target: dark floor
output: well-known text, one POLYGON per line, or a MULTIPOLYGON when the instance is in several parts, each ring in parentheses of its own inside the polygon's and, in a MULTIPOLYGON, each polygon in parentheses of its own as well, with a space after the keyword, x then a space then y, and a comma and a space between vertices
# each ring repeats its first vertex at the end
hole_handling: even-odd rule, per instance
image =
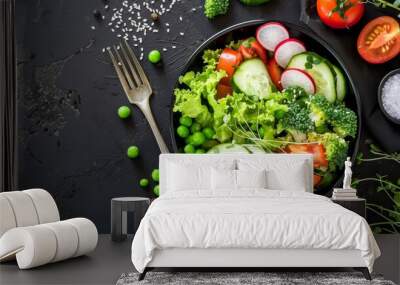
POLYGON ((97 249, 92 253, 88 255, 28 270, 19 270, 15 262, 4 263, 0 265, 0 284, 5 285, 28 284, 32 285, 43 284, 115 284, 122 273, 135 271, 130 259, 130 250, 132 238, 120 243, 111 242, 110 235, 100 235, 97 249))
MULTIPOLYGON (((100 235, 97 249, 90 255, 43 266, 38 268, 27 270, 19 270, 15 262, 0 264, 0 285, 8 285, 27 284, 31 285, 54 284, 115 284, 122 273, 135 271, 130 259, 130 249, 132 237, 123 242, 119 243, 111 242, 109 235, 100 235)), ((383 274, 385 278, 393 281, 399 284, 399 257, 400 253, 399 242, 399 238, 393 235, 377 235, 376 238, 383 255, 375 263, 374 273, 383 274)))

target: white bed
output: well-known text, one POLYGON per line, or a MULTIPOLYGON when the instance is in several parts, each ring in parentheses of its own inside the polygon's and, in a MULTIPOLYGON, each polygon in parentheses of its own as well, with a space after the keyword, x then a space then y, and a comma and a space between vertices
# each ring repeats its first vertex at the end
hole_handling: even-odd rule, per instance
MULTIPOLYGON (((132 261, 137 270, 142 273, 141 279, 149 269, 156 267, 304 267, 352 267, 361 269, 367 279, 372 269, 374 260, 381 255, 367 222, 360 216, 332 202, 326 197, 312 194, 312 156, 275 154, 261 155, 196 155, 168 154, 160 156, 160 197, 153 202, 140 224, 132 245, 132 261), (215 184, 216 175, 224 176, 226 173, 235 173, 235 186, 215 184), (260 169, 265 169, 267 185, 263 187, 254 187, 261 174, 260 169), (239 180, 239 172, 243 176, 239 180), (242 174, 248 174, 248 179, 242 174)), ((229 179, 222 177, 220 184, 229 179)))

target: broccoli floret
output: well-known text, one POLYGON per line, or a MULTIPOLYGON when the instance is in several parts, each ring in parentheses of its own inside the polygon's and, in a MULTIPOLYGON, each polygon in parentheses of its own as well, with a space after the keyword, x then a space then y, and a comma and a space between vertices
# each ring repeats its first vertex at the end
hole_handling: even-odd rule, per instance
POLYGON ((310 118, 309 111, 305 103, 301 101, 297 101, 289 104, 289 108, 287 112, 283 116, 279 122, 277 128, 279 133, 283 131, 286 131, 292 135, 293 139, 297 142, 302 142, 306 140, 306 133, 313 131, 314 127, 313 123, 310 118))
POLYGON ((322 95, 315 95, 310 97, 309 103, 310 109, 310 119, 314 122, 316 130, 322 133, 327 131, 327 126, 332 127, 333 131, 343 138, 349 136, 355 138, 357 131, 357 115, 351 110, 347 108, 342 104, 332 104, 328 102, 326 98, 322 95))
POLYGON ((217 15, 221 15, 226 14, 229 8, 230 2, 230 0, 205 0, 204 9, 205 16, 210 19, 211 19, 217 16, 217 15))
POLYGON ((331 133, 319 134, 313 132, 308 134, 308 142, 318 142, 323 144, 328 162, 328 167, 329 171, 334 171, 343 167, 343 164, 346 159, 348 151, 348 144, 343 138, 339 136, 335 133, 331 133))
POLYGON ((290 87, 280 92, 282 93, 277 93, 277 97, 289 104, 301 99, 306 98, 309 96, 305 90, 303 88, 299 87, 290 87))
POLYGON ((320 129, 325 129, 326 123, 328 122, 331 115, 332 110, 332 106, 323 95, 317 95, 311 96, 309 101, 310 113, 310 118, 314 123, 317 130, 320 129))
POLYGON ((332 111, 330 115, 330 122, 335 132, 336 133, 343 138, 348 136, 354 138, 357 133, 357 124, 358 126, 357 116, 354 111, 351 110, 340 104, 335 106, 332 111))

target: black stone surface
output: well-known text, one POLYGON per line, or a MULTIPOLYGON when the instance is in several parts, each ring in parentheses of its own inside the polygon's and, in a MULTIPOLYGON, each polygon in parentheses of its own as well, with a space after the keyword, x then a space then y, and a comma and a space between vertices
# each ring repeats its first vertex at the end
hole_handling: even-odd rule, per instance
MULTIPOLYGON (((19 189, 42 187, 53 193, 63 218, 82 216, 94 220, 100 232, 109 232, 110 211, 109 206, 111 198, 121 196, 136 196, 153 197, 151 188, 141 189, 138 184, 140 178, 149 177, 152 169, 157 167, 159 151, 149 127, 138 109, 133 106, 133 117, 125 121, 119 119, 116 112, 117 108, 128 103, 108 59, 102 52, 102 48, 119 42, 115 34, 111 33, 106 20, 101 20, 92 13, 96 9, 107 15, 103 10, 104 2, 100 0, 18 0, 16 10, 19 85, 18 90, 19 116, 19 189), (126 157, 126 148, 134 143, 142 152, 139 158, 131 160, 126 157)), ((170 145, 169 124, 170 102, 173 87, 185 62, 197 46, 210 35, 230 25, 251 19, 262 18, 287 21, 299 24, 300 1, 273 1, 261 7, 244 7, 238 1, 234 0, 229 16, 221 17, 209 22, 203 15, 200 0, 181 0, 169 14, 161 16, 160 23, 175 23, 181 14, 184 22, 177 27, 172 27, 169 34, 162 32, 151 34, 143 41, 144 52, 154 49, 170 48, 163 56, 163 65, 155 66, 144 60, 143 65, 153 86, 154 95, 151 101, 152 109, 166 142, 170 145), (177 49, 171 49, 171 45, 176 45, 177 49), (192 7, 197 7, 197 11, 192 11, 192 7)), ((351 72, 357 84, 364 85, 366 73, 374 71, 375 67, 366 65, 359 59, 353 44, 348 41, 357 36, 347 36, 342 47, 337 50, 351 67, 351 72)), ((362 96, 377 96, 371 85, 379 83, 379 78, 374 77, 368 85, 369 90, 363 89, 362 96)), ((385 166, 369 167, 361 171, 367 175, 378 170, 385 171, 385 166)), ((329 42, 334 42, 343 34, 332 32, 332 38, 324 38, 329 42)), ((390 70, 390 66, 383 65, 378 68, 382 74, 390 70)), ((120 0, 109 1, 111 7, 120 6, 120 0)), ((393 167, 389 165, 386 169, 395 175, 393 167)), ((374 189, 363 190, 362 197, 374 189)), ((141 50, 135 49, 138 56, 141 50)), ((366 21, 371 15, 367 14, 366 21)))

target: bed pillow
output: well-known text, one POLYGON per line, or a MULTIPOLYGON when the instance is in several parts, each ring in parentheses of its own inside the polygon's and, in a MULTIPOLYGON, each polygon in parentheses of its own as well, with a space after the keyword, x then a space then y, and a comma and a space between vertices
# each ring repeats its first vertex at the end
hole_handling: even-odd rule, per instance
POLYGON ((211 171, 211 189, 214 190, 224 190, 231 191, 236 190, 236 170, 230 169, 222 169, 212 168, 211 171))
POLYGON ((237 159, 238 170, 255 170, 266 169, 267 179, 267 188, 274 190, 301 191, 307 192, 309 182, 307 165, 305 161, 300 161, 280 158, 272 159, 266 160, 262 159, 250 160, 237 159))
POLYGON ((169 191, 181 191, 197 189, 205 189, 210 188, 210 183, 209 175, 211 169, 208 167, 204 167, 194 166, 188 167, 181 164, 171 163, 168 167, 168 187, 169 191))
POLYGON ((202 190, 211 190, 212 187, 211 178, 212 169, 216 169, 225 171, 229 171, 235 169, 236 162, 232 160, 231 161, 219 160, 215 160, 214 166, 197 163, 193 163, 189 160, 182 161, 172 162, 168 163, 167 170, 168 176, 167 183, 167 187, 168 191, 202 190))
POLYGON ((245 188, 258 188, 256 189, 263 188, 267 188, 267 172, 264 168, 263 170, 236 170, 236 177, 237 187, 238 189, 245 188))
POLYGON ((214 190, 222 190, 231 191, 238 190, 244 188, 248 189, 251 188, 267 188, 267 179, 265 170, 234 170, 220 169, 212 168, 211 173, 211 179, 212 183, 211 188, 214 190))

